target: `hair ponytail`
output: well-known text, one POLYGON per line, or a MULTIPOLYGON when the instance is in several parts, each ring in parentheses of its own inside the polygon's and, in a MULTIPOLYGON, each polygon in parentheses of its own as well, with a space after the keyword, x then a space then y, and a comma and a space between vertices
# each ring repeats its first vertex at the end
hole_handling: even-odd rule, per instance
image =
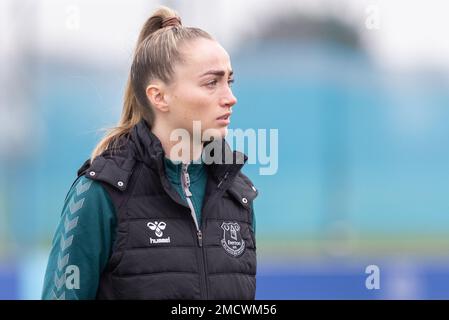
POLYGON ((152 128, 155 118, 153 108, 146 95, 146 87, 151 80, 158 79, 169 84, 173 77, 174 65, 182 61, 179 47, 181 43, 200 37, 213 40, 213 37, 206 32, 198 28, 182 26, 181 19, 176 11, 161 5, 144 24, 140 32, 135 50, 129 75, 125 89, 123 107, 121 117, 117 125, 109 129, 101 129, 107 132, 91 153, 91 162, 108 148, 116 149, 120 137, 127 135, 135 125, 144 119, 149 127, 152 128))

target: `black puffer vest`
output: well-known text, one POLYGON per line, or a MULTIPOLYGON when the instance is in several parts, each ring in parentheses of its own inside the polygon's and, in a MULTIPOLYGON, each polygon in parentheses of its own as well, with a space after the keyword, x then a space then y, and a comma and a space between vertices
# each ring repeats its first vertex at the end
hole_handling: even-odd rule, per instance
POLYGON ((206 164, 208 177, 202 212, 202 224, 198 228, 189 206, 179 195, 166 177, 164 165, 164 153, 160 142, 142 119, 122 141, 117 151, 106 150, 91 163, 88 159, 78 171, 78 176, 83 175, 101 183, 109 194, 116 209, 118 223, 115 240, 109 261, 101 276, 97 295, 97 299, 254 299, 256 284, 256 244, 251 215, 252 202, 258 193, 252 182, 239 170, 248 159, 242 152, 232 151, 224 140, 223 159, 231 155, 233 162, 206 164))

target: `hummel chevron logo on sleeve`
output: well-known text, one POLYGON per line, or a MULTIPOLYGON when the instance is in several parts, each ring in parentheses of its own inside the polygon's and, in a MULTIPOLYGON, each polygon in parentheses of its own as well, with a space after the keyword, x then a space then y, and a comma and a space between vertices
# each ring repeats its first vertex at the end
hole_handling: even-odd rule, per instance
POLYGON ((67 248, 71 246, 73 239, 73 235, 72 235, 66 239, 64 238, 64 234, 61 234, 61 238, 60 243, 61 251, 65 251, 67 248))
POLYGON ((72 198, 69 205, 70 209, 70 213, 73 214, 74 214, 83 206, 84 198, 83 198, 76 202, 74 202, 73 198, 72 198))
MULTIPOLYGON (((69 253, 65 254, 64 253, 72 244, 75 235, 68 235, 77 227, 79 216, 75 215, 83 206, 85 197, 75 201, 75 196, 72 196, 69 203, 69 212, 65 212, 65 218, 63 224, 63 228, 60 235, 60 252, 58 256, 57 267, 54 277, 54 289, 52 292, 52 299, 65 300, 65 289, 79 289, 79 268, 74 265, 69 265, 69 253)), ((90 187, 93 181, 91 180, 83 184, 80 181, 76 187, 76 195, 79 196, 86 192, 90 187)))
POLYGON ((55 273, 55 277, 54 282, 55 282, 55 286, 57 289, 59 291, 65 283, 65 274, 64 274, 59 278, 57 274, 58 273, 55 273))
POLYGON ((52 295, 52 299, 55 300, 65 300, 65 292, 64 292, 58 297, 53 290, 52 295))
POLYGON ((59 254, 57 263, 58 265, 58 271, 61 271, 62 269, 63 268, 68 264, 69 254, 67 254, 62 258, 61 259, 61 254, 59 254))
POLYGON ((91 180, 89 180, 89 181, 83 184, 81 184, 81 181, 76 187, 76 191, 78 196, 79 196, 83 193, 89 189, 93 181, 91 180))
POLYGON ((65 232, 66 234, 70 231, 77 226, 78 218, 80 217, 77 217, 72 220, 70 220, 69 215, 66 215, 65 221, 64 224, 65 232))

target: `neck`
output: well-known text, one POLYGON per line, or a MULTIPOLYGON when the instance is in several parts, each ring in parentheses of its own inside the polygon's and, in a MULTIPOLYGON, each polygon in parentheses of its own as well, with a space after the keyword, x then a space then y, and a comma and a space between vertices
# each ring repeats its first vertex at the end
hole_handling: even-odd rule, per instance
POLYGON ((193 140, 191 133, 189 139, 184 139, 173 141, 170 140, 170 135, 173 130, 168 126, 158 124, 155 122, 152 129, 152 133, 157 136, 161 143, 166 157, 175 162, 179 161, 183 163, 188 163, 199 160, 201 156, 203 149, 203 143, 201 140, 197 141, 193 140))

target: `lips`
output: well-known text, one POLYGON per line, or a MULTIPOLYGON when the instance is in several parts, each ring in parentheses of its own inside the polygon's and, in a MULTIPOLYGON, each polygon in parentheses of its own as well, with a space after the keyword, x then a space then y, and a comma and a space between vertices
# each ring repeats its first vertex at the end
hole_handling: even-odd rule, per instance
POLYGON ((232 113, 227 113, 223 115, 220 117, 216 119, 218 120, 227 120, 231 114, 232 113))

